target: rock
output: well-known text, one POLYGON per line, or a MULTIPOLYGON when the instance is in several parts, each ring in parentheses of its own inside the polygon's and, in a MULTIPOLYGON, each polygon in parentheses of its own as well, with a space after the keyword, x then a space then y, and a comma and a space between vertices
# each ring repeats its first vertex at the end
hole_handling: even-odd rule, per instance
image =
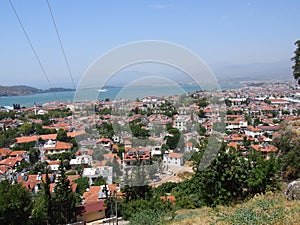
POLYGON ((285 194, 286 198, 289 200, 300 200, 300 181, 292 181, 292 182, 288 184, 285 194))

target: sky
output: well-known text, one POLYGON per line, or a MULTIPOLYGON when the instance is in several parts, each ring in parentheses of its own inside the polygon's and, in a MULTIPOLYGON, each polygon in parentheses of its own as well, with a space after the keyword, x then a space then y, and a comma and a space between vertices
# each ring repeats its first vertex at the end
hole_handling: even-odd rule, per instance
MULTIPOLYGON (((215 0, 208 1, 196 0, 178 1, 126 0, 112 1, 98 0, 49 0, 68 61, 76 84, 78 83, 86 70, 98 57, 117 46, 132 42, 146 40, 160 40, 175 43, 185 47, 196 53, 216 74, 218 78, 226 80, 226 78, 272 77, 291 78, 291 58, 295 49, 294 42, 300 38, 299 19, 300 0, 265 0, 249 1, 243 0, 229 1, 215 0)), ((0 0, 0 59, 1 63, 0 72, 1 80, 0 85, 28 85, 40 88, 50 88, 28 43, 8 0, 0 0)), ((47 0, 11 0, 38 55, 52 85, 56 87, 73 87, 63 56, 47 4, 47 0)))

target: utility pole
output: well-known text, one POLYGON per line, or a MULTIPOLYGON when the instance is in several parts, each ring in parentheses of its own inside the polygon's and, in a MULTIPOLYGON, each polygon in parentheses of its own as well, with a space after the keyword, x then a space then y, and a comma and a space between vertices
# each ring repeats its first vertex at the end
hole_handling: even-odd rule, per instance
POLYGON ((113 214, 113 208, 112 197, 114 196, 110 195, 110 199, 111 211, 111 216, 113 225, 116 223, 114 223, 113 214))
POLYGON ((115 212, 116 216, 116 225, 118 225, 118 202, 117 195, 117 191, 115 190, 114 194, 115 192, 115 208, 116 214, 115 212))

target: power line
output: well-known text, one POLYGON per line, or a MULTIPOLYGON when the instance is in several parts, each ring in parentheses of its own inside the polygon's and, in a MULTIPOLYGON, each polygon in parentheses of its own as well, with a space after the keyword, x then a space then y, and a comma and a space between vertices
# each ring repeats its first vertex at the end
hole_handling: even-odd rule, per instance
POLYGON ((70 65, 67 59, 64 48, 63 49, 63 45, 58 31, 57 25, 55 21, 53 13, 50 5, 49 0, 47 0, 47 3, 51 16, 55 29, 57 36, 57 37, 59 41, 61 50, 63 54, 64 58, 69 74, 71 80, 73 85, 74 89, 76 89, 75 83, 73 77, 70 67, 70 65))
POLYGON ((54 94, 57 101, 58 99, 58 98, 55 91, 54 90, 52 85, 43 66, 39 57, 29 37, 29 36, 26 31, 25 28, 22 23, 20 17, 19 17, 17 12, 11 0, 9 0, 9 2, 20 25, 29 44, 32 50, 39 65, 50 87, 50 92, 51 90, 54 94))

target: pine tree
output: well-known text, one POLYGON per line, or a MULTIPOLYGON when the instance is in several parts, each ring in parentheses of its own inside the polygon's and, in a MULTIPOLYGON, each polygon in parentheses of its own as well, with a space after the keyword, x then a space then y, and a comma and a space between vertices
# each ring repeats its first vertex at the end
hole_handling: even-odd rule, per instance
POLYGON ((297 46, 295 51, 294 52, 294 58, 293 56, 291 60, 295 63, 294 64, 292 67, 293 71, 293 75, 296 80, 297 80, 299 85, 300 85, 300 40, 297 40, 295 43, 296 47, 297 46))
POLYGON ((75 209, 76 197, 74 193, 72 191, 72 187, 65 173, 65 169, 63 165, 63 162, 61 161, 59 166, 60 176, 59 176, 54 188, 53 203, 52 208, 53 208, 52 212, 53 212, 54 223, 57 224, 64 224, 69 223, 75 220, 75 209))

